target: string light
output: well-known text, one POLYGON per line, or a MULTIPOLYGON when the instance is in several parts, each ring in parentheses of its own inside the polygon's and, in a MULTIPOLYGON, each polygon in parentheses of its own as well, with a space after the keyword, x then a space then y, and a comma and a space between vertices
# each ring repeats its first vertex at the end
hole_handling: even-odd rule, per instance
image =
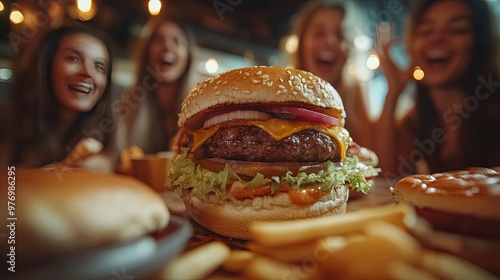
POLYGON ((17 24, 18 24, 24 21, 24 16, 21 11, 20 11, 16 9, 12 9, 9 18, 12 23, 17 24))
POLYGON ((368 58, 367 57, 366 65, 368 69, 373 70, 377 69, 380 65, 380 61, 377 55, 375 54, 370 54, 368 58))
POLYGON ((417 66, 414 68, 413 75, 414 79, 418 81, 422 80, 423 79, 425 75, 423 69, 422 71, 421 67, 417 66))
POLYGON ((92 7, 92 0, 77 0, 77 6, 80 12, 87 13, 91 11, 92 7))
POLYGON ((294 35, 290 35, 292 36, 287 37, 285 43, 285 50, 289 53, 294 53, 297 51, 298 47, 298 37, 294 35))
POLYGON ((205 69, 208 73, 213 74, 217 71, 219 66, 217 60, 213 58, 209 58, 205 64, 205 69))
POLYGON ((153 16, 155 16, 159 14, 161 10, 161 7, 162 5, 160 0, 150 0, 148 4, 149 13, 153 16))

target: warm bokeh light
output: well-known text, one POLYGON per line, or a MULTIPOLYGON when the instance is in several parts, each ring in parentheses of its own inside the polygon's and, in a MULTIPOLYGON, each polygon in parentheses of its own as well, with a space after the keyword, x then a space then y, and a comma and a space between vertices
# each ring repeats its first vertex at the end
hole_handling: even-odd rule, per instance
POLYGON ((10 14, 10 21, 15 24, 18 24, 24 21, 24 15, 19 10, 13 9, 10 14))
POLYGON ((3 2, 0 1, 0 12, 2 12, 5 8, 3 2))
POLYGON ((92 7, 92 0, 77 0, 77 6, 80 12, 87 13, 91 11, 92 7))
POLYGON ((285 50, 289 53, 294 53, 297 51, 298 47, 298 40, 297 36, 293 35, 288 37, 287 36, 285 43, 285 50))
POLYGON ((150 0, 148 4, 149 13, 153 16, 155 16, 159 14, 161 10, 161 7, 162 5, 160 0, 150 0))
POLYGON ((217 60, 213 58, 209 58, 205 64, 205 69, 208 73, 212 74, 216 73, 219 67, 217 60))
POLYGON ((413 74, 414 79, 419 81, 423 79, 425 75, 423 70, 418 66, 417 65, 414 69, 413 74))
POLYGON ((377 55, 375 54, 371 54, 367 59, 366 64, 367 68, 371 70, 373 70, 377 69, 380 65, 380 61, 377 55))

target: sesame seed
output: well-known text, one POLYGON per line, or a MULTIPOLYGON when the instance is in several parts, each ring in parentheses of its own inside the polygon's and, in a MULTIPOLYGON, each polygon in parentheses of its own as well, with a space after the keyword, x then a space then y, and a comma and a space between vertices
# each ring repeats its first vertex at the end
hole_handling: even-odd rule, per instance
POLYGON ((218 85, 223 81, 221 80, 219 80, 215 83, 218 85))
POLYGON ((248 76, 251 74, 249 72, 245 72, 245 75, 248 76))
POLYGON ((293 91, 293 95, 296 95, 299 94, 295 91, 293 91))
POLYGON ((286 87, 282 85, 277 86, 282 89, 284 89, 286 87))
POLYGON ((295 80, 294 79, 294 76, 290 76, 289 79, 291 81, 295 80))
POLYGON ((271 81, 266 84, 269 88, 270 87, 273 85, 273 81, 271 81))
POLYGON ((282 84, 284 81, 281 77, 280 77, 279 79, 282 84))
POLYGON ((210 78, 209 81, 209 83, 213 83, 214 79, 212 78, 210 78))
POLYGON ((244 90, 243 93, 245 94, 249 94, 251 92, 248 90, 244 90))
POLYGON ((291 71, 287 69, 286 72, 290 75, 292 75, 291 71))
POLYGON ((258 84, 260 81, 254 79, 252 82, 255 84, 258 84))
POLYGON ((221 92, 220 91, 216 91, 215 94, 216 95, 220 95, 221 92))
POLYGON ((263 75, 262 78, 265 79, 269 79, 269 75, 265 74, 267 75, 263 75))
POLYGON ((280 95, 281 93, 282 92, 278 90, 276 93, 276 95, 280 95))
POLYGON ((283 93, 287 93, 287 89, 283 89, 282 91, 283 93))
POLYGON ((259 70, 257 73, 256 71, 256 75, 261 75, 262 72, 259 70))
POLYGON ((213 88, 214 90, 218 88, 218 85, 217 85, 213 88))

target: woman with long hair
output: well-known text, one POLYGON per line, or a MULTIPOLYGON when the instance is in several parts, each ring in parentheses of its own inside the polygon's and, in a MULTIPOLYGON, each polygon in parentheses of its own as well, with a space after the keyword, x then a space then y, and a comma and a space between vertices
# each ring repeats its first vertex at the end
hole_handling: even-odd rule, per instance
POLYGON ((390 43, 383 45, 381 53, 383 70, 388 81, 389 89, 377 129, 377 150, 380 160, 380 166, 387 176, 396 178, 417 172, 437 172, 462 169, 473 166, 491 166, 500 165, 500 80, 498 52, 500 48, 498 43, 499 35, 495 18, 485 0, 463 0, 455 1, 433 0, 416 1, 412 7, 407 35, 408 48, 411 59, 411 69, 400 71, 390 59, 389 53, 390 43), (414 107, 398 122, 394 117, 396 102, 407 81, 410 79, 413 67, 419 67, 424 73, 423 80, 417 81, 414 107))
POLYGON ((151 18, 145 25, 135 49, 136 59, 135 63, 136 69, 136 77, 135 84, 124 93, 118 106, 118 129, 117 145, 119 150, 133 146, 139 147, 146 153, 153 153, 169 150, 169 142, 178 130, 177 121, 182 101, 186 93, 185 85, 188 78, 192 57, 190 37, 188 31, 182 22, 171 17, 161 15, 151 18))
POLYGON ((306 3, 299 11, 290 34, 295 36, 298 40, 297 50, 292 53, 291 61, 295 68, 307 71, 329 82, 339 93, 342 98, 347 116, 345 126, 354 140, 359 144, 366 147, 372 147, 372 121, 368 113, 366 92, 362 83, 347 73, 346 69, 353 38, 351 38, 355 23, 355 7, 346 1, 338 0, 314 0, 306 3))
POLYGON ((37 167, 61 161, 71 154, 77 143, 84 138, 91 137, 103 144, 103 150, 98 154, 88 157, 77 165, 110 172, 113 168, 112 160, 107 154, 113 137, 114 125, 111 109, 111 91, 112 53, 106 36, 95 29, 80 23, 72 23, 50 30, 43 34, 30 63, 25 67, 17 70, 12 88, 12 98, 15 108, 15 115, 11 120, 13 129, 9 134, 10 155, 7 160, 8 164, 26 167, 37 167))

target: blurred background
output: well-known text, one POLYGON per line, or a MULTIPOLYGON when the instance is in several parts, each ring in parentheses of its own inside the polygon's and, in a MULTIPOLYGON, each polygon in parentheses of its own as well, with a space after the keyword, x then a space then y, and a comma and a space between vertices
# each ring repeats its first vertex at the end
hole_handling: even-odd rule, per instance
MULTIPOLYGON (((104 29, 112 38, 115 45, 114 90, 117 94, 133 83, 133 58, 134 47, 142 27, 147 19, 167 10, 181 16, 188 23, 195 41, 194 52, 194 61, 189 81, 192 88, 197 82, 230 69, 254 65, 271 65, 288 66, 287 52, 293 52, 296 42, 296 38, 288 36, 295 14, 308 1, 304 0, 130 0, 0 0, 0 98, 5 98, 14 74, 12 70, 12 59, 38 32, 49 23, 68 18, 89 22, 104 29)), ((382 105, 385 92, 385 83, 381 76, 376 55, 372 48, 376 25, 384 20, 394 23, 396 38, 403 38, 406 16, 412 0, 346 0, 351 3, 354 24, 347 35, 351 38, 351 56, 347 68, 350 75, 369 84, 370 108, 374 117, 382 105)), ((395 48, 393 54, 403 67, 407 61, 404 43, 395 48)), ((500 0, 489 0, 497 15, 500 14, 500 0)))

